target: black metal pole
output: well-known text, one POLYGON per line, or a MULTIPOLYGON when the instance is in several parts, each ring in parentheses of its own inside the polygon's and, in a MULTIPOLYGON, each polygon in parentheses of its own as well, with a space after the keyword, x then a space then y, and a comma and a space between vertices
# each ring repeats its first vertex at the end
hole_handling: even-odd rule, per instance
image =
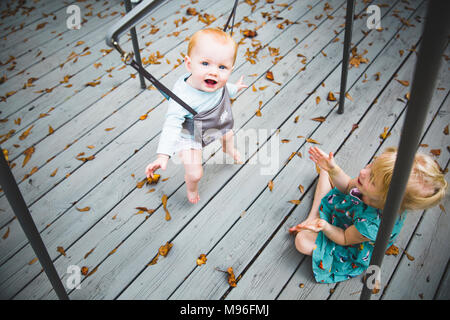
POLYGON ((348 69, 351 43, 354 17, 355 0, 347 0, 346 15, 345 31, 344 42, 343 55, 341 75, 340 90, 338 113, 341 114, 344 112, 345 96, 346 90, 348 69))
MULTIPOLYGON (((370 265, 376 266, 380 269, 385 253, 400 207, 412 166, 415 154, 419 144, 430 103, 434 90, 444 50, 447 44, 447 38, 450 31, 450 21, 447 16, 450 11, 450 1, 428 1, 427 15, 423 32, 423 37, 415 68, 411 90, 411 96, 408 106, 399 144, 398 155, 395 163, 393 175, 387 198, 370 265)), ((360 300, 369 300, 372 293, 365 282, 360 300)))
MULTIPOLYGON (((136 28, 132 27, 130 30, 135 58, 136 62, 140 65, 142 66, 139 45, 137 37, 136 28)), ((132 6, 131 5, 130 0, 125 0, 125 8, 127 13, 132 10, 132 6)), ((141 88, 144 89, 146 88, 146 84, 143 75, 139 73, 140 82, 141 84, 141 88)))
POLYGON ((7 162, 4 156, 2 148, 0 146, 0 184, 4 191, 6 197, 22 228, 39 260, 56 293, 61 300, 70 300, 65 289, 51 259, 28 209, 7 162))

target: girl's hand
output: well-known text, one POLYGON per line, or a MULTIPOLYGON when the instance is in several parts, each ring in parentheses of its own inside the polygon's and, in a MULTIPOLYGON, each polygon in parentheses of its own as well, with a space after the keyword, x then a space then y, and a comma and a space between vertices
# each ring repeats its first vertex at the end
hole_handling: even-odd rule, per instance
POLYGON ((163 170, 165 170, 167 166, 168 158, 168 156, 164 155, 158 155, 158 158, 153 162, 148 165, 145 170, 145 175, 146 173, 147 178, 153 178, 153 172, 160 168, 163 170))
POLYGON ((296 231, 300 231, 301 229, 308 230, 312 231, 317 233, 323 230, 328 226, 328 222, 325 220, 318 218, 310 221, 306 221, 288 230, 291 232, 292 231, 290 230, 295 228, 296 231))
POLYGON ((241 76, 239 80, 236 84, 237 88, 238 86, 238 91, 236 92, 238 92, 243 89, 246 88, 248 88, 248 86, 243 83, 243 80, 244 76, 241 76))
POLYGON ((332 170, 337 166, 332 152, 330 152, 328 156, 327 154, 317 147, 312 147, 309 149, 310 159, 313 161, 322 169, 328 172, 332 170))

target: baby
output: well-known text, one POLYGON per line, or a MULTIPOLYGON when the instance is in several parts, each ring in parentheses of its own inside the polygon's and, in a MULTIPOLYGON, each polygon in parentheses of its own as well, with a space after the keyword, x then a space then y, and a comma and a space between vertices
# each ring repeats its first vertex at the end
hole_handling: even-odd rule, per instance
MULTIPOLYGON (((318 148, 314 147, 309 149, 310 157, 320 168, 319 178, 314 197, 312 208, 306 220, 300 224, 289 229, 290 233, 296 233, 295 244, 297 250, 304 254, 312 256, 313 271, 316 282, 331 283, 345 280, 357 276, 367 269, 369 265, 381 219, 382 214, 394 168, 397 152, 396 148, 388 148, 370 164, 361 170, 357 178, 352 179, 336 164, 332 152, 328 155, 318 148)), ((435 206, 444 198, 447 187, 447 183, 439 167, 433 159, 427 155, 418 153, 415 158, 398 217, 389 241, 390 245, 394 242, 402 227, 406 214, 406 210, 422 210, 435 206)))
MULTIPOLYGON (((230 35, 218 29, 208 28, 196 32, 190 40, 185 58, 185 65, 189 73, 184 75, 177 80, 172 91, 198 114, 207 114, 213 112, 217 123, 223 122, 225 118, 229 118, 231 128, 233 121, 230 107, 224 108, 222 112, 214 113, 221 102, 230 105, 230 97, 234 98, 240 90, 248 87, 243 82, 243 75, 236 84, 226 83, 234 67, 237 51, 237 45, 230 35)), ((193 114, 171 99, 168 108, 157 151, 157 159, 147 166, 145 172, 148 178, 153 176, 154 171, 160 168, 165 171, 170 156, 177 151, 185 169, 185 178, 188 200, 192 203, 197 203, 200 199, 198 192, 198 184, 203 174, 202 161, 202 151, 203 143, 197 139, 195 134, 186 130, 186 123, 193 120, 193 114)), ((231 129, 224 134, 220 136, 223 151, 231 156, 236 162, 240 162, 240 155, 234 146, 234 135, 231 129)))

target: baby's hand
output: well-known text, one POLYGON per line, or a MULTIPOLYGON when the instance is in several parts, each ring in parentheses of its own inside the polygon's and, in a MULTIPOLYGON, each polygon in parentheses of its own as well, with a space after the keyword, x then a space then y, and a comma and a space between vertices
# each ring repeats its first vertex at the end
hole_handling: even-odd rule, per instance
POLYGON ((163 170, 165 170, 167 166, 168 158, 168 156, 164 155, 158 155, 158 158, 153 162, 149 164, 146 168, 145 173, 148 179, 149 178, 153 178, 153 172, 160 168, 163 170))
POLYGON ((246 88, 248 88, 248 86, 243 83, 243 80, 244 76, 241 76, 239 80, 236 84, 237 88, 238 86, 238 91, 236 92, 238 92, 243 89, 246 88))

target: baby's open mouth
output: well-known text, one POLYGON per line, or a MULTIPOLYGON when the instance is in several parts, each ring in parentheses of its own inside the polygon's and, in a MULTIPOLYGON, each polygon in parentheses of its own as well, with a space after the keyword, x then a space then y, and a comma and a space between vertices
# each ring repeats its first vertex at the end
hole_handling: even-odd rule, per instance
POLYGON ((205 80, 206 84, 210 85, 214 85, 217 84, 217 81, 211 79, 207 79, 205 80))

